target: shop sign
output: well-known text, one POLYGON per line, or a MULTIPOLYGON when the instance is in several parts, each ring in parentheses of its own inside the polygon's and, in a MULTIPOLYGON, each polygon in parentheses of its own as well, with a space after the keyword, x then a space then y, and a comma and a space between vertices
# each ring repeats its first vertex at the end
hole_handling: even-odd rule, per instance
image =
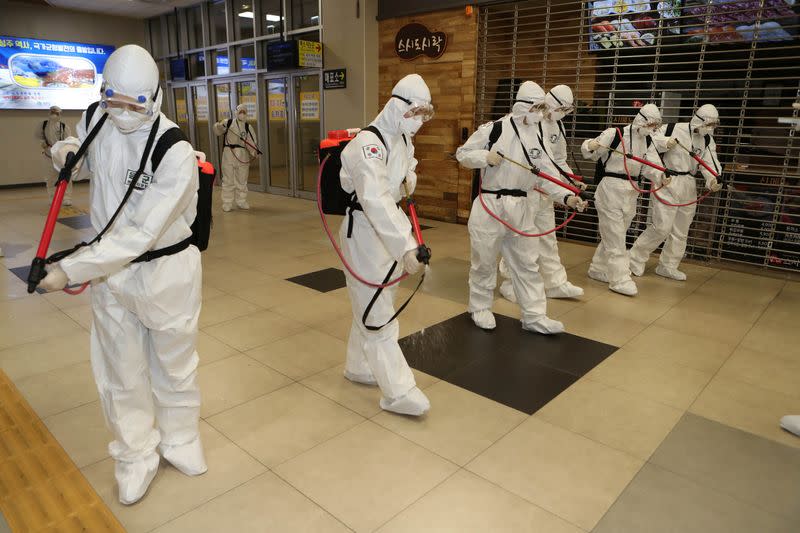
POLYGON ((325 90, 338 89, 345 89, 347 85, 346 82, 346 69, 341 69, 325 70, 323 73, 323 87, 325 90))
POLYGON ((303 67, 322 68, 323 64, 322 57, 322 45, 318 42, 299 40, 298 43, 298 66, 303 67))
POLYGON ((320 120, 320 95, 319 91, 308 91, 304 92, 300 92, 301 114, 301 121, 307 122, 320 120))
POLYGON ((447 35, 443 32, 432 32, 424 25, 417 23, 413 23, 403 26, 398 32, 395 39, 395 49, 396 53, 401 59, 408 60, 412 60, 422 55, 424 55, 432 59, 436 59, 442 56, 446 50, 447 40, 447 35))

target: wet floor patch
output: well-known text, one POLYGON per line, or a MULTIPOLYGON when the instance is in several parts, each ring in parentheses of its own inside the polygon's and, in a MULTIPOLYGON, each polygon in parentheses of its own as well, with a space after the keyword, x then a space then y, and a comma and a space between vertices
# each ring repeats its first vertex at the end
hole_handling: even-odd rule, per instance
POLYGON ((305 287, 313 289, 323 293, 328 292, 342 288, 346 286, 345 276, 342 270, 335 268, 327 268, 325 269, 289 278, 286 280, 305 287))

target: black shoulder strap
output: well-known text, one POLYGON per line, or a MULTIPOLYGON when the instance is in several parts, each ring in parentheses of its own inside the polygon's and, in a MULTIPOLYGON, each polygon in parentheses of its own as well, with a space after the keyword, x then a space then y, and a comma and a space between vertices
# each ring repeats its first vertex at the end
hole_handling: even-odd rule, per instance
POLYGON ((531 168, 538 168, 533 163, 528 152, 528 150, 525 146, 519 133, 518 127, 516 125, 513 118, 510 118, 510 122, 523 150, 524 155, 526 160, 531 168))
POLYGON ((187 137, 179 127, 173 127, 162 134, 156 143, 151 156, 151 169, 154 174, 164 156, 171 147, 178 142, 183 141, 188 141, 187 137))
POLYGON ((564 138, 565 140, 567 137, 563 123, 563 121, 562 120, 558 120, 557 122, 562 135, 564 138))
POLYGON ((245 132, 246 136, 250 134, 249 123, 245 121, 245 132))
POLYGON ((710 144, 711 138, 710 134, 706 134, 705 136, 704 134, 704 142, 705 144, 704 148, 706 149, 708 148, 710 144))
POLYGON ((90 123, 97 108, 100 102, 96 101, 88 106, 85 116, 85 128, 88 132, 90 123))
POLYGON ((494 122, 490 134, 489 138, 489 142, 486 149, 490 150, 500 137, 502 133, 502 119, 494 122))
POLYGON ((408 146, 408 142, 406 137, 405 134, 401 134, 401 136, 405 145, 408 146))
POLYGON ((671 137, 672 135, 676 124, 675 123, 671 123, 669 124, 668 124, 665 132, 665 136, 667 137, 671 137))
POLYGON ((615 149, 619 146, 621 140, 619 134, 618 136, 617 131, 615 128, 615 134, 613 139, 609 147, 608 154, 602 164, 603 164, 604 169, 610 158, 613 153, 615 149))
POLYGON ((228 133, 233 120, 232 118, 228 118, 226 122, 225 131, 223 137, 223 142, 226 142, 227 136, 228 133))
POLYGON ((42 124, 42 132, 45 142, 47 142, 46 133, 47 120, 44 120, 42 124))
POLYGON ((374 126, 373 125, 369 125, 361 130, 362 131, 367 131, 371 132, 378 137, 379 140, 384 147, 387 151, 388 153, 388 147, 382 135, 378 129, 374 126))

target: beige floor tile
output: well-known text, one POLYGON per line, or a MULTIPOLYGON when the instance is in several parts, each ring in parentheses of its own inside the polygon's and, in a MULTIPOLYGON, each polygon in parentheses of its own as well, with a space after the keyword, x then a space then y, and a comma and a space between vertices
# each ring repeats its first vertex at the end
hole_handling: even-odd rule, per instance
MULTIPOLYGON (((521 310, 518 304, 509 301, 499 296, 493 303, 492 311, 493 313, 502 315, 516 319, 521 319, 521 310)), ((550 306, 548 301, 547 316, 551 318, 556 318, 557 313, 553 313, 553 306, 550 306)), ((572 310, 577 307, 571 307, 567 310, 562 310, 562 314, 572 310)), ((463 312, 467 310, 466 308, 462 308, 463 312)))
POLYGON ((154 530, 154 533, 189 533, 233 531, 240 533, 251 532, 297 532, 344 533, 351 531, 332 516, 278 477, 271 473, 267 472, 154 530))
POLYGON ((510 408, 443 381, 424 390, 432 405, 430 412, 423 418, 402 417, 384 411, 371 420, 390 430, 462 466, 527 418, 526 414, 510 408))
POLYGON ((113 460, 108 459, 81 470, 84 475, 129 533, 135 533, 148 531, 182 515, 264 473, 265 468, 208 425, 201 421, 200 430, 209 472, 197 477, 187 477, 164 461, 145 498, 133 506, 123 506, 118 501, 118 494, 113 472, 114 468, 113 460))
POLYGON ((202 331, 199 331, 197 339, 197 349, 200 361, 199 364, 201 366, 218 361, 239 353, 236 349, 218 340, 202 331))
POLYGON ((82 306, 71 307, 63 310, 63 313, 79 324, 85 331, 91 331, 91 328, 93 320, 93 310, 91 305, 84 305, 82 306))
POLYGON ((675 310, 682 310, 697 311, 712 315, 716 315, 724 317, 737 319, 753 323, 757 321, 764 311, 767 305, 766 303, 749 302, 745 306, 740 302, 720 296, 711 295, 706 293, 696 292, 675 306, 675 310))
POLYGON ((559 317, 559 321, 564 323, 566 332, 615 346, 621 346, 641 332, 648 324, 609 314, 599 315, 595 312, 587 311, 583 306, 559 317))
POLYGON ((791 446, 800 448, 800 439, 782 430, 779 426, 780 418, 787 414, 800 413, 800 399, 796 396, 790 396, 760 388, 743 382, 723 377, 715 377, 690 408, 690 412, 745 431, 791 446))
POLYGON ((39 417, 43 418, 98 400, 98 395, 90 363, 85 362, 16 380, 15 384, 36 412, 39 417))
POLYGON ((91 286, 78 295, 70 295, 62 291, 54 292, 45 294, 42 296, 59 309, 67 309, 91 304, 91 286))
POLYGON ((225 295, 226 293, 214 287, 204 285, 202 291, 202 299, 204 303, 209 300, 225 295))
POLYGON ((680 308, 675 307, 653 323, 658 326, 688 334, 704 337, 725 343, 738 343, 745 335, 752 326, 751 322, 733 317, 719 315, 700 311, 690 308, 680 308))
POLYGON ((462 313, 466 311, 465 307, 461 304, 448 300, 422 293, 417 293, 409 305, 403 312, 400 318, 401 326, 403 322, 412 322, 426 328, 446 320, 462 313))
POLYGON ((792 396, 800 397, 800 358, 791 359, 783 357, 779 354, 770 354, 739 347, 735 351, 719 372, 719 376, 741 381, 762 388, 792 396))
POLYGON ((684 411, 599 383, 584 379, 578 381, 537 412, 535 416, 553 424, 642 459, 646 461, 679 420, 684 411))
POLYGON ((789 327, 781 326, 765 322, 759 322, 747 333, 740 346, 753 350, 771 353, 779 354, 785 357, 795 359, 800 359, 800 329, 795 326, 789 327))
POLYGON ((587 312, 595 313, 601 315, 608 314, 637 322, 648 324, 657 319, 669 310, 672 304, 664 301, 637 297, 631 298, 609 292, 599 296, 584 304, 583 309, 587 312))
POLYGON ((6 348, 45 339, 63 336, 81 331, 81 327, 74 321, 59 311, 37 315, 36 320, 15 320, 11 322, 0 322, 0 349, 6 348))
POLYGON ((257 304, 265 309, 269 309, 303 300, 321 294, 316 291, 292 282, 278 279, 271 279, 236 292, 235 296, 249 302, 257 304))
POLYGON ((288 303, 275 306, 270 311, 295 321, 313 327, 337 318, 347 316, 351 316, 352 312, 349 303, 323 293, 319 293, 288 303))
POLYGON ((230 295, 223 295, 216 298, 204 300, 202 305, 202 309, 199 321, 199 327, 203 328, 212 325, 228 321, 257 312, 263 308, 258 305, 254 304, 230 295))
POLYGON ((535 418, 530 418, 466 466, 469 470, 586 530, 591 530, 617 498, 643 464, 641 460, 535 418))
POLYGON ((99 401, 95 401, 43 419, 49 430, 79 468, 98 462, 109 456, 108 445, 113 439, 112 433, 107 429, 99 401))
POLYGON ((0 323, 7 322, 11 322, 25 318, 32 318, 40 315, 55 312, 57 308, 42 296, 35 294, 20 298, 9 300, 0 300, 0 323))
POLYGON ((364 418, 299 384, 293 384, 207 419, 210 424, 267 467, 272 468, 298 455, 362 422, 364 418))
POLYGON ((450 532, 470 532, 481 533, 493 531, 499 532, 558 533, 580 533, 584 530, 467 471, 461 470, 445 481, 379 529, 379 533, 416 533, 425 531, 450 532))
POLYGON ((301 383, 309 388, 365 417, 372 417, 381 411, 379 402, 382 397, 378 386, 368 386, 351 382, 342 376, 344 365, 341 364, 304 379, 301 383))
POLYGON ((351 315, 334 319, 330 321, 318 325, 315 329, 318 329, 335 338, 347 342, 353 319, 351 315))
POLYGON ((726 279, 725 274, 738 274, 733 272, 720 271, 718 275, 706 282, 696 290, 696 295, 713 298, 721 298, 738 302, 742 304, 763 306, 769 303, 779 293, 784 282, 764 277, 759 281, 752 281, 753 276, 749 275, 742 280, 726 279))
POLYGON ((289 257, 291 258, 281 258, 265 262, 261 262, 257 265, 253 266, 256 270, 263 273, 276 278, 283 279, 319 270, 323 268, 318 265, 312 265, 302 259, 289 257))
POLYGON ((73 332, 28 343, 0 350, 0 366, 13 381, 29 376, 68 366, 89 360, 89 334, 75 325, 73 332))
POLYGON ((735 349, 735 343, 727 343, 705 337, 696 336, 668 329, 655 325, 651 325, 626 344, 621 351, 634 353, 642 357, 651 357, 666 362, 683 365, 704 372, 716 372, 735 349))
POLYGON ((795 294, 784 290, 770 303, 764 311, 759 320, 760 323, 765 323, 785 327, 793 327, 796 322, 798 311, 800 307, 800 294, 795 294))
POLYGON ((240 351, 246 351, 296 333, 306 328, 302 323, 286 318, 270 311, 263 311, 205 328, 205 332, 226 344, 235 348, 240 351))
POLYGON ((200 367, 198 371, 198 381, 202 398, 201 415, 204 419, 290 384, 291 380, 285 376, 244 355, 240 354, 200 367))
POLYGON ((346 342, 314 329, 307 329, 296 334, 249 351, 247 355, 293 379, 299 380, 327 369, 341 363, 346 357, 346 342))
POLYGON ((639 293, 635 298, 674 304, 678 303, 695 292, 700 285, 705 281, 705 278, 701 279, 689 280, 682 282, 666 279, 653 274, 648 273, 643 277, 633 277, 639 293))
POLYGON ((585 378, 618 388, 682 410, 687 409, 711 379, 712 373, 703 372, 684 366, 648 357, 623 349, 610 356, 587 374, 585 378))
POLYGON ((455 465, 369 421, 365 422, 282 465, 275 469, 276 473, 355 531, 371 531, 388 520, 456 471, 455 465))

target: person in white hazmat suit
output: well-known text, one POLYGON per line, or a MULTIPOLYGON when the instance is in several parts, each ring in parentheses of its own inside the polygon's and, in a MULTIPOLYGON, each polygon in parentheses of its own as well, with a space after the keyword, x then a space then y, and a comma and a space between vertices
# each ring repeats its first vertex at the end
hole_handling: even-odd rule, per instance
MULTIPOLYGON (((114 438, 108 449, 114 460, 120 503, 131 504, 141 499, 157 472, 161 456, 186 475, 200 475, 207 470, 199 434, 200 392, 196 381, 198 360, 196 343, 201 302, 201 261, 199 249, 188 245, 197 205, 198 169, 194 151, 188 142, 179 141, 167 151, 153 175, 149 158, 139 182, 114 224, 98 242, 80 249, 50 268, 40 286, 47 290, 61 290, 67 283, 92 282, 91 362, 105 418, 114 438), (181 242, 185 248, 150 261, 139 257, 146 252, 156 252, 181 242)), ((160 112, 162 97, 156 63, 146 50, 133 44, 117 48, 105 65, 101 105, 95 111, 87 129, 84 116, 77 126, 78 139, 69 138, 53 146, 54 166, 63 167, 68 152, 74 152, 104 113, 110 115, 86 153, 85 160, 96 177, 91 184, 91 218, 94 229, 100 232, 120 204, 128 187, 128 180, 139 167, 150 131, 158 117, 160 123, 157 137, 176 125, 160 112)))
POLYGON ((236 107, 236 118, 218 122, 214 124, 214 133, 218 136, 223 136, 222 175, 222 209, 226 212, 231 211, 233 204, 240 209, 246 210, 250 207, 247 201, 249 169, 251 160, 257 156, 255 132, 247 123, 247 108, 243 103, 236 107))
MULTIPOLYGON (((370 131, 363 131, 347 144, 341 155, 340 185, 348 193, 355 193, 356 208, 351 208, 340 229, 340 240, 345 259, 362 278, 379 282, 385 279, 390 270, 398 265, 412 275, 422 267, 417 258, 417 246, 410 222, 397 203, 404 197, 404 180, 412 193, 415 188, 417 161, 414 157, 413 137, 425 121, 431 119, 433 111, 430 92, 422 77, 412 74, 404 77, 394 86, 391 97, 371 125, 381 133, 382 139, 370 131)), ((379 386, 383 396, 379 403, 382 409, 402 414, 417 416, 425 414, 430 408, 429 400, 416 385, 414 376, 398 344, 399 324, 397 318, 375 331, 366 327, 384 325, 394 314, 394 296, 398 285, 383 289, 372 306, 365 324, 363 320, 365 310, 376 295, 376 289, 363 284, 346 272, 346 281, 353 312, 353 320, 349 337, 344 375, 350 381, 379 386)), ((392 280, 402 273, 401 268, 394 268, 392 280)))
MULTIPOLYGON (((37 131, 37 136, 41 141, 41 146, 44 154, 50 163, 52 158, 51 151, 52 147, 58 142, 72 136, 71 128, 61 120, 62 110, 57 106, 52 106, 49 111, 49 118, 41 124, 37 131)), ((55 190, 54 185, 59 171, 49 168, 46 178, 46 184, 49 201, 52 201, 55 190)), ((63 201, 63 205, 68 206, 72 206, 72 191, 73 185, 71 179, 65 191, 63 201)))
MULTIPOLYGON (((598 213, 600 240, 589 268, 588 276, 595 280, 608 283, 610 290, 628 296, 635 296, 639 291, 631 277, 626 242, 626 233, 636 213, 638 192, 629 181, 622 154, 608 150, 619 138, 616 128, 609 128, 596 138, 584 141, 581 148, 584 158, 600 162, 603 170, 595 195, 595 205, 598 213)), ((654 137, 662 124, 661 113, 655 104, 647 104, 639 109, 631 124, 621 129, 622 139, 618 141, 617 150, 622 153, 624 139, 625 152, 660 165, 654 137)), ((628 158, 627 167, 631 177, 640 189, 650 189, 649 182, 639 179, 646 176, 654 188, 660 186, 663 180, 669 180, 660 172, 648 166, 628 158)))
MULTIPOLYGON (((721 169, 716 152, 716 145, 713 138, 714 129, 719 125, 719 113, 712 104, 705 104, 694 112, 690 122, 676 123, 668 135, 666 126, 662 128, 659 135, 654 137, 659 152, 663 153, 664 164, 674 175, 671 184, 658 193, 663 200, 673 204, 683 204, 696 201, 697 197, 695 174, 700 173, 705 180, 706 188, 714 192, 719 191, 722 186, 714 175, 692 158, 684 147, 697 155, 720 175, 721 169)), ((680 281, 686 280, 686 274, 677 269, 685 253, 689 229, 693 221, 697 207, 696 203, 679 207, 667 206, 651 195, 647 228, 636 240, 630 251, 630 268, 634 275, 641 276, 651 252, 664 242, 655 273, 660 276, 680 281)))
MULTIPOLYGON (((543 190, 552 200, 566 203, 569 207, 583 210, 587 204, 562 187, 538 177, 531 172, 503 159, 502 154, 518 162, 535 165, 548 174, 556 173, 543 156, 543 148, 537 140, 538 124, 543 119, 546 108, 544 91, 535 82, 527 81, 520 86, 510 114, 500 120, 503 128, 498 139, 489 147, 494 123, 487 123, 477 129, 462 147, 457 148, 456 157, 464 168, 483 169, 482 197, 488 208, 513 227, 525 233, 536 233, 536 206, 527 196, 535 194, 534 187, 543 190)), ((544 334, 564 332, 563 324, 547 317, 544 287, 537 263, 539 251, 539 238, 519 236, 491 216, 483 207, 479 197, 473 203, 468 224, 471 243, 471 254, 469 311, 475 324, 482 329, 495 329, 495 318, 491 310, 494 298, 498 257, 501 253, 509 270, 515 294, 521 308, 523 329, 544 334)))
MULTIPOLYGON (((546 94, 545 101, 547 108, 544 119, 538 123, 538 139, 544 150, 544 159, 550 161, 552 169, 573 173, 567 162, 567 142, 561 120, 574 110, 572 90, 566 85, 556 85, 546 94)), ((568 282, 566 271, 560 259, 555 231, 539 238, 539 257, 538 261, 539 271, 544 283, 545 293, 548 298, 575 298, 584 295, 583 289, 568 282)), ((536 226, 539 232, 544 232, 556 226, 553 202, 549 197, 542 194, 532 194, 528 199, 533 203, 536 214, 536 226)), ((500 287, 501 294, 507 299, 513 302, 517 301, 505 261, 501 258, 500 273, 505 278, 500 287)), ((586 185, 577 181, 573 184, 585 191, 586 185)), ((569 182, 559 171, 553 176, 569 182)))

